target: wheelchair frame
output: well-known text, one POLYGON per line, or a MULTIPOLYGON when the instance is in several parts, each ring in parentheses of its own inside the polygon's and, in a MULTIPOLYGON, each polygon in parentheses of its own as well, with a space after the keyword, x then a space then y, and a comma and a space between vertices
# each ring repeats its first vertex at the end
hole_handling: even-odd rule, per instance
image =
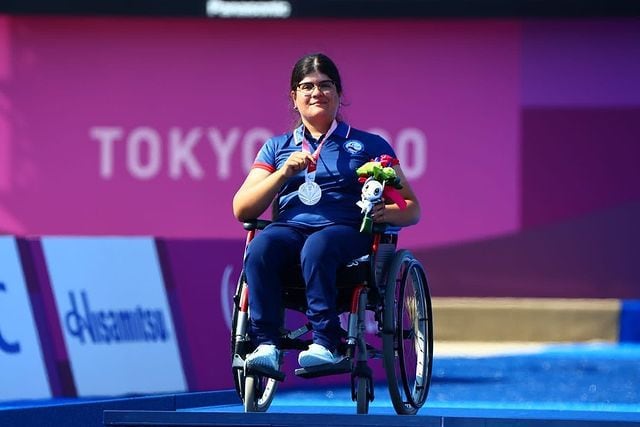
MULTIPOLYGON (((348 313, 348 327, 341 349, 346 358, 336 365, 296 369, 295 374, 305 378, 351 373, 352 400, 357 401, 357 414, 368 414, 369 403, 374 400, 374 386, 372 372, 367 363, 370 356, 377 358, 382 355, 390 398, 397 413, 403 415, 416 414, 426 400, 431 382, 433 347, 433 322, 431 301, 426 273, 418 260, 407 250, 396 250, 398 229, 376 223, 372 249, 365 264, 351 263, 338 271, 338 313, 348 313), (382 352, 366 343, 366 310, 372 311, 377 322, 377 335, 382 337, 382 352)), ((243 270, 239 278, 234 298, 231 339, 232 371, 236 390, 243 403, 245 412, 264 412, 270 407, 279 383, 286 375, 280 371, 262 371, 258 369, 245 369, 244 359, 253 349, 248 333, 250 314, 248 308, 249 288, 243 270)), ((311 330, 308 323, 296 329, 283 333, 279 363, 282 367, 284 350, 304 350, 311 341, 299 338, 311 330)), ((285 308, 305 313, 304 285, 293 287, 286 280, 283 298, 285 308)), ((254 238, 256 231, 264 229, 271 221, 255 220, 243 223, 247 231, 246 246, 254 238)), ((290 279, 295 283, 301 282, 301 276, 290 279)))

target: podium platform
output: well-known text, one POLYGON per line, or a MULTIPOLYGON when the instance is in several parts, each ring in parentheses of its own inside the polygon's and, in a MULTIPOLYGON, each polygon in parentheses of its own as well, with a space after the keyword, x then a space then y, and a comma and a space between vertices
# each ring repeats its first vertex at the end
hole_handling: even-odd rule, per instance
POLYGON ((104 412, 104 427, 169 426, 173 427, 208 426, 253 426, 314 427, 327 426, 338 427, 369 426, 402 427, 503 427, 511 426, 526 427, 580 427, 620 427, 640 425, 640 413, 619 413, 591 411, 542 410, 476 409, 461 409, 431 408, 416 416, 378 415, 374 414, 362 415, 304 413, 252 413, 208 412, 152 411, 117 411, 109 410, 104 412))

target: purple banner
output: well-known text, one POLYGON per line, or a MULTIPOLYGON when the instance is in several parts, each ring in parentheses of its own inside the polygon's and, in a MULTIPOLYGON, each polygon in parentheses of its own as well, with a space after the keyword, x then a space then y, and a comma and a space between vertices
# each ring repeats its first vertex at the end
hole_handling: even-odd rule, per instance
MULTIPOLYGON (((640 201, 637 166, 640 110, 639 56, 640 30, 636 20, 374 20, 295 20, 279 22, 277 32, 269 21, 211 21, 203 19, 129 19, 0 16, 0 232, 21 235, 149 235, 171 238, 243 239, 244 233, 231 213, 231 201, 264 139, 290 129, 295 119, 288 97, 288 78, 294 60, 311 51, 324 51, 336 60, 343 74, 345 93, 342 115, 353 126, 379 133, 391 141, 423 206, 422 222, 402 234, 400 244, 423 254, 432 249, 459 247, 510 238, 535 228, 546 234, 558 223, 572 223, 592 214, 611 219, 618 208, 640 201)), ((438 263, 422 258, 434 273, 454 271, 456 263, 438 263)), ((630 249, 621 242, 613 251, 622 254, 630 249)), ((462 292, 478 293, 478 286, 470 284, 462 292)), ((448 283, 439 283, 446 295, 448 283)))
POLYGON ((230 324, 233 307, 233 297, 242 267, 243 241, 199 239, 164 239, 156 241, 170 303, 175 319, 185 373, 190 390, 207 390, 233 387, 231 368, 230 324))
POLYGON ((342 114, 352 126, 380 133, 392 143, 424 207, 424 220, 402 239, 407 246, 426 246, 509 232, 518 228, 518 161, 519 25, 508 21, 453 22, 411 21, 292 21, 279 23, 277 32, 269 22, 237 21, 9 17, 0 20, 0 82, 4 89, 0 98, 0 230, 14 234, 59 235, 151 235, 173 237, 237 238, 243 233, 231 213, 231 198, 243 179, 259 146, 270 136, 290 129, 295 118, 288 101, 288 79, 293 63, 311 48, 328 53, 340 65, 346 94, 342 114), (374 55, 366 46, 376 39, 374 55), (256 49, 257 44, 279 49, 256 49))
POLYGON ((640 27, 636 19, 619 19, 615 20, 551 20, 539 21, 531 20, 523 23, 522 58, 522 76, 523 82, 522 105, 529 107, 567 106, 594 107, 612 106, 617 107, 640 106, 640 62, 638 58, 640 54, 640 27))

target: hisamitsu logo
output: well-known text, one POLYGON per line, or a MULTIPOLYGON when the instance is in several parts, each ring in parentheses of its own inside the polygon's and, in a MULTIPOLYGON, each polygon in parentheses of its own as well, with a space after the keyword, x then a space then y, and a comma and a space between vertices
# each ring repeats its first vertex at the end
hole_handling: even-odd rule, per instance
MULTIPOLYGON (((12 354, 20 352, 21 347, 19 342, 10 342, 5 339, 0 329, 0 350, 6 353, 12 354)), ((6 292, 6 287, 4 283, 0 282, 0 291, 6 292)))
POLYGON ((92 310, 87 292, 83 290, 80 294, 80 301, 78 301, 74 292, 69 292, 71 308, 65 315, 65 325, 68 332, 83 344, 89 341, 95 344, 111 344, 141 342, 163 342, 169 340, 169 334, 164 314, 161 309, 149 309, 138 306, 133 309, 92 310))

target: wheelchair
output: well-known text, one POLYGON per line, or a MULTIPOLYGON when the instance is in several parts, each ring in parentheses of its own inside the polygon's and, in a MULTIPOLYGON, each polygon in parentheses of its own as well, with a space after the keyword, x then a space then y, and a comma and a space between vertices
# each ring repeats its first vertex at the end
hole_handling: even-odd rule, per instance
MULTIPOLYGON (((346 358, 334 365, 295 369, 295 375, 306 378, 340 374, 351 374, 351 399, 356 402, 357 414, 367 414, 370 402, 374 400, 374 383, 368 359, 382 358, 390 397, 396 413, 402 415, 416 414, 426 401, 431 382, 433 350, 433 321, 431 300, 426 273, 418 260, 407 250, 396 250, 399 228, 375 223, 373 244, 369 254, 340 268, 337 274, 337 307, 342 319, 348 318, 346 331, 339 349, 346 358), (374 328, 367 328, 367 312, 373 313, 374 328), (382 346, 382 351, 367 343, 373 339, 382 346)), ((231 334, 232 371, 235 388, 244 406, 245 412, 266 412, 273 401, 279 382, 284 380, 285 373, 267 373, 252 369, 245 369, 244 358, 254 350, 248 334, 250 314, 248 307, 251 285, 247 283, 243 269, 240 275, 233 299, 233 312, 231 334)), ((285 274, 283 293, 283 325, 280 349, 280 367, 283 363, 283 354, 288 350, 304 350, 312 341, 301 337, 312 330, 308 323, 294 329, 284 329, 286 312, 292 310, 305 314, 306 307, 305 286, 298 264, 285 274)), ((256 232, 265 228, 271 222, 267 220, 254 220, 242 224, 247 231, 246 245, 252 240, 256 232)))

